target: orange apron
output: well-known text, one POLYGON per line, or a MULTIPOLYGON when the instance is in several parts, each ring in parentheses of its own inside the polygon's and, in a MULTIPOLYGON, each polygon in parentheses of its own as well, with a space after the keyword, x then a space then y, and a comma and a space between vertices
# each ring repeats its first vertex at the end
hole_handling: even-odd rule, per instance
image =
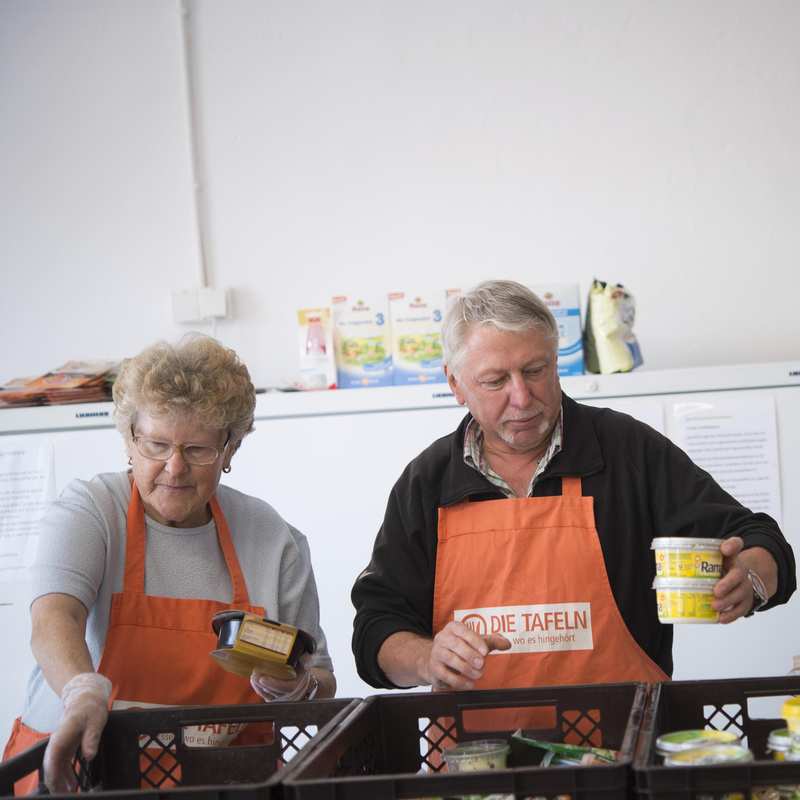
MULTIPOLYGON (((594 518, 592 497, 582 496, 580 477, 563 477, 561 497, 514 498, 462 503, 439 510, 433 613, 433 634, 438 633, 451 620, 462 621, 481 634, 501 633, 513 643, 510 651, 494 651, 485 661, 484 673, 475 688, 504 688, 631 681, 656 682, 670 679, 636 642, 624 622, 612 594, 594 518)), ((508 729, 534 726, 528 714, 507 714, 508 729)), ((502 729, 501 715, 494 714, 495 721, 502 729)))
MULTIPOLYGON (((111 679, 114 707, 134 707, 138 704, 177 705, 230 705, 262 702, 247 680, 221 669, 209 655, 218 643, 210 624, 212 616, 219 611, 237 609, 264 616, 265 608, 251 605, 243 573, 236 554, 229 528, 216 497, 212 497, 210 504, 219 542, 231 580, 233 595, 231 604, 210 600, 149 596, 144 593, 145 575, 146 531, 143 505, 134 481, 128 509, 125 563, 122 593, 112 595, 109 625, 103 653, 97 671, 111 679)), ((21 752, 48 735, 29 728, 17 720, 4 752, 4 760, 21 752)), ((15 784, 15 795, 24 794, 37 789, 38 776, 34 774, 15 784)), ((221 745, 220 731, 206 731, 194 735, 206 739, 199 744, 221 745)), ((227 741, 238 731, 228 731, 227 741)))

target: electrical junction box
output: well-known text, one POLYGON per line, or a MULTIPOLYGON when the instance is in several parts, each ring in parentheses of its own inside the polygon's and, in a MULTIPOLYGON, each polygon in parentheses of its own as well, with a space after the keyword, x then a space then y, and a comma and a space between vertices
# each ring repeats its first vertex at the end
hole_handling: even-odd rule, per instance
POLYGON ((227 314, 227 291, 223 289, 218 289, 206 287, 192 289, 178 290, 172 291, 172 299, 173 317, 176 322, 183 323, 199 322, 213 318, 225 318, 227 314))

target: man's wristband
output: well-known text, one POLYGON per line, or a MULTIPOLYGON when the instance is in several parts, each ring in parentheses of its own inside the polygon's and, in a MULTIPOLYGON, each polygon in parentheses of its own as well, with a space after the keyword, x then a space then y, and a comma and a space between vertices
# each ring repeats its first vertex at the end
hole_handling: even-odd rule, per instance
POLYGON ((747 569, 747 577, 751 584, 754 596, 753 605, 751 609, 745 616, 747 617, 752 616, 754 612, 759 610, 765 606, 768 602, 769 598, 768 592, 764 583, 760 576, 752 569, 747 569))

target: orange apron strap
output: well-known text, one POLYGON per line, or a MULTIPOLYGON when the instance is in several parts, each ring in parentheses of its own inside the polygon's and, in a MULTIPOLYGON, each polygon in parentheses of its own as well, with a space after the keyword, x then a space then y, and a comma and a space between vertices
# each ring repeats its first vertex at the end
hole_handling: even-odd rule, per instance
POLYGON ((218 541, 223 553, 230 576, 233 590, 232 605, 236 607, 250 604, 245 578, 233 543, 229 527, 216 496, 212 496, 210 504, 217 532, 218 541))
POLYGON ((582 497, 582 493, 581 478, 578 476, 566 476, 562 478, 562 493, 563 497, 578 498, 582 497))
MULTIPOLYGON (((123 592, 144 594, 145 576, 146 531, 143 505, 136 484, 131 482, 131 495, 127 515, 126 553, 123 588, 123 592)), ((241 566, 234 547, 229 527, 215 495, 210 502, 211 509, 217 533, 217 537, 231 579, 233 596, 232 601, 233 606, 249 605, 249 595, 241 566)))
POLYGON ((135 481, 131 481, 131 496, 127 512, 126 548, 123 587, 123 592, 144 594, 145 580, 145 552, 146 542, 144 512, 142 501, 135 481))

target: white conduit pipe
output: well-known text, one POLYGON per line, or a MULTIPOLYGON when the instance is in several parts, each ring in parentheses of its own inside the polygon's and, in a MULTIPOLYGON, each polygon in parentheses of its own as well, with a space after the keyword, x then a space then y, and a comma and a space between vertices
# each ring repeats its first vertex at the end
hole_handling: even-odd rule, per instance
POLYGON ((199 255, 199 288, 206 288, 209 284, 208 278, 206 221, 205 216, 206 206, 203 196, 204 187, 198 176, 200 172, 196 128, 196 102, 194 88, 194 64, 189 27, 190 10, 184 0, 178 0, 177 4, 180 18, 183 75, 186 92, 186 105, 190 154, 190 174, 193 192, 193 202, 195 223, 199 255))

